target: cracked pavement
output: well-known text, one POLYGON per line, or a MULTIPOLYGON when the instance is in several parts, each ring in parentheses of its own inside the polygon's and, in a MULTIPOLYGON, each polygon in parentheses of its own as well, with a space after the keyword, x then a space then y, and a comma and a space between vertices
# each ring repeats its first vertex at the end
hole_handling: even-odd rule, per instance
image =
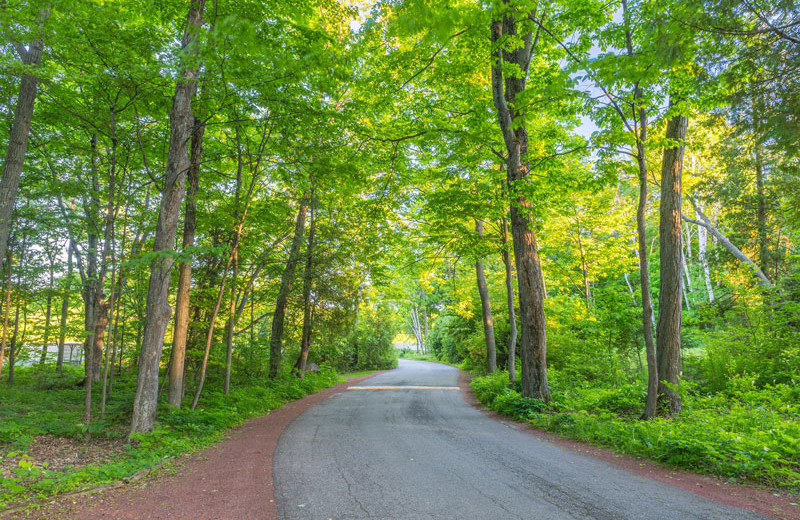
POLYGON ((457 387, 458 370, 443 365, 401 359, 398 368, 363 382, 360 386, 388 388, 342 392, 310 408, 284 430, 274 454, 274 480, 279 519, 387 520, 443 519, 524 519, 557 520, 566 519, 753 520, 765 517, 719 504, 671 486, 644 478, 589 456, 560 447, 492 419, 465 403, 460 393, 443 389, 407 389, 395 387, 414 386, 457 387))

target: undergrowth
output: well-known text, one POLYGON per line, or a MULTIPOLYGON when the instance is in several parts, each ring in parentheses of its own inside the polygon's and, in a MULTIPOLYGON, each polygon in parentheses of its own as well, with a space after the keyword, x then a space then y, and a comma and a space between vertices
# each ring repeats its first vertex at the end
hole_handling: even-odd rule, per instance
MULTIPOLYGON (((0 511, 19 502, 27 502, 55 494, 116 481, 153 467, 171 457, 200 450, 223 437, 226 431, 249 418, 266 414, 288 402, 337 384, 343 381, 332 369, 325 367, 318 373, 309 373, 303 380, 287 374, 275 380, 253 380, 225 395, 213 386, 204 393, 197 410, 168 408, 164 396, 159 406, 157 426, 152 432, 134 435, 124 446, 124 451, 108 462, 54 471, 37 463, 25 453, 36 436, 47 435, 80 439, 87 436, 125 439, 136 385, 135 375, 124 376, 117 380, 104 419, 93 421, 88 428, 82 421, 84 388, 79 387, 83 372, 67 366, 63 375, 57 375, 52 368, 18 368, 14 385, 0 388, 0 460, 12 457, 19 460, 10 477, 0 477, 0 511)), ((99 388, 93 402, 100 403, 99 388)))
POLYGON ((648 421, 638 420, 644 406, 646 385, 639 380, 610 387, 600 387, 572 379, 552 369, 549 373, 553 401, 547 404, 537 399, 522 397, 517 388, 509 388, 507 371, 473 379, 472 386, 475 396, 490 409, 501 414, 568 437, 605 446, 621 452, 654 460, 676 467, 723 477, 731 481, 748 481, 800 493, 800 388, 794 385, 778 384, 758 388, 749 378, 738 378, 730 382, 724 392, 701 393, 686 383, 682 384, 683 412, 675 418, 658 418, 648 421))

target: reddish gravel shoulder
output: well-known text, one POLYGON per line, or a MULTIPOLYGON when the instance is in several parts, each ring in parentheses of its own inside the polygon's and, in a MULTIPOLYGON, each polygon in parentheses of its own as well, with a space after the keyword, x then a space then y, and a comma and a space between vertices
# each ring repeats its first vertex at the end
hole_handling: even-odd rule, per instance
POLYGON ((572 440, 535 428, 528 424, 514 421, 489 410, 473 395, 470 385, 472 376, 460 370, 459 379, 459 387, 464 400, 487 415, 513 428, 529 433, 554 444, 589 455, 627 470, 641 476, 672 485, 711 500, 757 513, 780 520, 800 520, 800 507, 793 505, 800 497, 791 497, 783 493, 774 492, 750 486, 726 482, 716 478, 667 467, 654 462, 618 453, 586 443, 572 440))
POLYGON ((271 520, 278 518, 274 499, 272 461, 278 439, 285 428, 305 410, 354 384, 378 375, 378 373, 360 377, 289 403, 265 416, 251 419, 231 432, 230 437, 204 451, 181 460, 173 475, 161 470, 158 476, 145 478, 135 484, 79 495, 63 496, 31 513, 16 513, 1 517, 8 519, 34 518, 42 520, 50 519, 111 520, 177 519, 198 520, 271 520))

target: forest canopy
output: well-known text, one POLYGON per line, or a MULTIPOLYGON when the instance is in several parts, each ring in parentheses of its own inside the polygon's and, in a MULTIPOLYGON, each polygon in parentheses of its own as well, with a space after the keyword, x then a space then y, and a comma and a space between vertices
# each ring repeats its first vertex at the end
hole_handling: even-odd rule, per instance
MULTIPOLYGON (((610 413, 622 421, 713 414, 704 398, 722 399, 734 411, 742 395, 788 407, 772 418, 789 441, 779 446, 781 471, 730 469, 772 483, 796 482, 800 367, 800 175, 800 14, 793 0, 618 0, 403 0, 378 2, 267 0, 8 0, 0 2, 0 256, 2 263, 1 395, 12 392, 15 378, 72 378, 82 396, 80 431, 92 434, 110 420, 134 436, 153 431, 175 411, 282 378, 303 376, 310 365, 343 372, 392 367, 398 345, 489 377, 485 401, 512 394, 510 409, 550 428, 560 412, 610 413), (124 397, 112 402, 117 378, 124 397), (106 419, 106 401, 119 407, 106 419)), ((16 441, 17 429, 0 430, 0 442, 16 441)))

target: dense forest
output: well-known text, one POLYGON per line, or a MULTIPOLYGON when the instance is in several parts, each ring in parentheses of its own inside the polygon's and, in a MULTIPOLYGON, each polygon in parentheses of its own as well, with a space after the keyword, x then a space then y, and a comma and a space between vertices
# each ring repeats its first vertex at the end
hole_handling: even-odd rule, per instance
MULTIPOLYGON (((0 257, 3 261, 0 360, 0 447, 10 460, 42 436, 131 438, 148 450, 174 433, 225 427, 273 407, 269 391, 285 400, 336 382, 335 372, 391 368, 397 355, 392 342, 410 346, 402 355, 428 356, 480 374, 474 392, 492 408, 558 432, 687 467, 800 491, 800 211, 800 13, 793 0, 619 0, 395 0, 378 2, 267 0, 0 0, 0 257), (250 411, 233 417, 230 403, 250 411)), ((25 458, 2 499, 79 485, 32 478, 25 458)), ((117 478, 136 464, 81 479, 117 478)))

